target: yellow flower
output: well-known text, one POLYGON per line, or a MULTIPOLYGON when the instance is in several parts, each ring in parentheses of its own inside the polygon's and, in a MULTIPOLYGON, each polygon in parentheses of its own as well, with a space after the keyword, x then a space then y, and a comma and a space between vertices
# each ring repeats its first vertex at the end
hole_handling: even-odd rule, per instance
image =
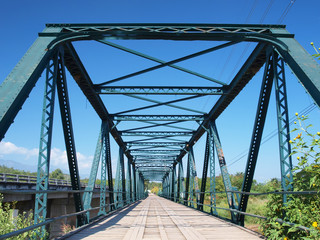
POLYGON ((300 158, 298 155, 297 159, 299 160, 300 158))
POLYGON ((298 113, 295 113, 296 116, 298 116, 298 113))
POLYGON ((318 224, 317 222, 313 222, 312 225, 313 227, 317 228, 318 224))
POLYGON ((320 135, 320 132, 317 132, 317 135, 320 135))
POLYGON ((314 45, 314 43, 312 42, 309 44, 314 45))
POLYGON ((299 139, 301 138, 302 133, 298 134, 296 138, 299 139))
POLYGON ((296 124, 296 121, 294 121, 294 124, 296 124))
POLYGON ((284 239, 285 240, 289 240, 286 236, 284 239))
POLYGON ((289 143, 292 143, 292 140, 289 140, 289 143))

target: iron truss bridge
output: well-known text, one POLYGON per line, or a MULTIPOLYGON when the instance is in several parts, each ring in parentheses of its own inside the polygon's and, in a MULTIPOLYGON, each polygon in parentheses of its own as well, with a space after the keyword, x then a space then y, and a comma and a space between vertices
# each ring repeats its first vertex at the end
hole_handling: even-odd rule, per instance
MULTIPOLYGON (((318 106, 320 102, 320 67, 306 51, 298 44, 293 35, 286 30, 284 25, 195 24, 48 24, 35 42, 0 86, 0 140, 3 138, 37 82, 44 81, 46 87, 44 93, 39 154, 35 216, 35 224, 46 218, 48 179, 52 136, 53 116, 55 104, 59 105, 73 191, 80 190, 80 180, 71 114, 70 98, 74 97, 67 87, 67 81, 75 81, 101 121, 101 126, 93 161, 88 185, 82 199, 79 192, 74 192, 74 198, 79 226, 88 222, 89 215, 81 212, 90 209, 92 193, 97 176, 99 165, 101 169, 101 200, 99 214, 106 214, 105 197, 108 189, 110 196, 110 210, 139 199, 143 197, 145 180, 162 180, 162 195, 172 199, 183 196, 185 200, 196 193, 199 202, 198 209, 203 210, 204 195, 206 184, 210 184, 211 195, 215 193, 215 156, 216 154, 226 191, 232 221, 240 225, 244 224, 244 215, 236 212, 246 212, 249 196, 241 193, 238 197, 233 191, 222 146, 216 121, 260 70, 263 71, 259 96, 256 100, 257 108, 241 192, 250 192, 271 93, 274 87, 276 99, 281 175, 282 187, 284 191, 291 191, 292 169, 291 150, 288 141, 290 137, 285 70, 286 63, 318 106), (230 47, 238 47, 245 42, 252 43, 250 52, 235 74, 226 80, 219 79, 218 74, 203 73, 186 67, 188 62, 201 57, 214 56, 219 51, 225 51, 230 47), (151 64, 141 65, 133 61, 130 66, 136 67, 137 71, 127 70, 117 76, 108 72, 98 77, 86 68, 87 57, 75 49, 89 41, 105 47, 106 51, 112 51, 111 55, 106 54, 104 64, 94 59, 94 65, 100 70, 113 61, 113 53, 118 52, 126 56, 138 58, 151 64), (164 60, 125 46, 129 42, 151 42, 155 40, 162 43, 185 43, 202 46, 196 51, 185 49, 185 55, 173 58, 171 54, 164 60), (205 137, 202 181, 201 186, 198 185, 194 147, 201 137, 205 137), (110 136, 117 143, 119 150, 115 176, 112 176, 112 170, 110 136), (67 70, 72 78, 67 80, 67 70)), ((215 204, 215 196, 211 196, 211 207, 215 204)), ((171 48, 167 53, 172 53, 175 49, 171 48)), ((211 66, 206 61, 203 66, 211 66)), ((285 193, 283 197, 285 203, 287 198, 285 193)), ((124 63, 118 70, 126 67, 124 63)))

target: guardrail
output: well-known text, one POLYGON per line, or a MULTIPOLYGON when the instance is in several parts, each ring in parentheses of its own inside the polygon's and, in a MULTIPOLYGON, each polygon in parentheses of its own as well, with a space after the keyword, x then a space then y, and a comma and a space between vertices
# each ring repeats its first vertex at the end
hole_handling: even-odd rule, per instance
MULTIPOLYGON (((0 183, 10 183, 29 184, 36 184, 37 182, 37 178, 36 176, 22 175, 16 174, 0 173, 0 183)), ((49 185, 64 186, 69 186, 71 187, 72 185, 70 180, 56 179, 49 179, 49 185)), ((82 183, 81 181, 81 187, 86 187, 89 185, 86 183, 82 183)), ((96 188, 100 188, 100 185, 96 184, 95 187, 96 188)))

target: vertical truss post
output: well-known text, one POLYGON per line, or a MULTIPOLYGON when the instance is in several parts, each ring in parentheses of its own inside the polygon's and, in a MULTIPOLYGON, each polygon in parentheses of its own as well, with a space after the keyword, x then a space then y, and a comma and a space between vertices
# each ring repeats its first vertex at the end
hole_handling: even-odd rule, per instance
POLYGON ((109 209, 110 211, 114 209, 114 207, 113 202, 114 204, 113 195, 113 183, 112 176, 111 155, 110 148, 109 129, 108 124, 107 122, 103 122, 103 148, 101 166, 101 176, 100 197, 100 209, 98 214, 101 215, 105 215, 106 213, 106 192, 107 172, 108 174, 108 178, 109 198, 109 209))
POLYGON ((203 207, 205 196, 206 185, 207 177, 208 168, 209 156, 209 133, 207 134, 205 150, 204 163, 203 167, 202 178, 200 194, 200 203, 197 207, 197 209, 203 211, 203 207))
MULTIPOLYGON (((227 168, 225 159, 220 140, 217 129, 215 123, 212 123, 212 133, 219 161, 220 168, 227 197, 228 203, 230 209, 236 209, 236 199, 235 194, 232 193, 233 190, 229 174, 227 168)), ((231 220, 236 223, 236 217, 234 213, 235 212, 230 212, 231 214, 231 220)))
MULTIPOLYGON (((59 101, 61 117, 62 121, 65 142, 68 161, 69 169, 71 180, 73 190, 81 190, 80 179, 78 168, 77 158, 72 125, 71 115, 67 85, 65 70, 64 59, 63 48, 60 48, 58 55, 58 64, 57 85, 57 89, 59 101)), ((73 193, 74 199, 76 212, 83 211, 82 199, 80 193, 73 193)), ((77 225, 80 226, 86 223, 86 219, 85 214, 77 215, 77 225)))
POLYGON ((175 172, 175 168, 176 167, 172 168, 171 179, 171 186, 172 184, 171 191, 171 200, 174 201, 175 201, 175 176, 176 178, 175 174, 176 176, 175 172))
MULTIPOLYGON (((96 147, 92 165, 89 178, 88 185, 85 190, 91 192, 85 192, 83 195, 84 209, 87 210, 91 208, 91 204, 92 196, 94 188, 98 170, 101 154, 103 142, 103 139, 105 128, 104 124, 102 122, 101 128, 96 147)), ((87 212, 87 219, 89 222, 90 216, 90 212, 87 212)))
POLYGON ((190 192, 189 194, 190 178, 190 164, 189 157, 188 155, 187 166, 186 181, 185 191, 184 202, 184 203, 187 207, 189 202, 188 201, 189 196, 190 192))
POLYGON ((168 178, 170 176, 166 175, 164 179, 164 187, 165 191, 164 189, 165 197, 168 198, 169 198, 168 191, 169 193, 169 189, 168 178))
POLYGON ((179 180, 180 190, 178 190, 179 197, 179 201, 180 203, 184 203, 184 202, 185 186, 184 186, 183 167, 182 161, 180 161, 179 164, 179 173, 180 175, 179 180))
MULTIPOLYGON (((289 121, 288 110, 287 95, 285 75, 284 62, 277 52, 273 51, 273 61, 274 77, 275 89, 276 101, 278 129, 279 149, 280 156, 281 178, 281 182, 283 191, 292 191, 293 189, 292 182, 293 184, 292 166, 291 147, 289 142, 290 138, 289 121)), ((287 201, 287 196, 285 193, 283 196, 283 203, 285 204, 287 201)))
POLYGON ((124 168, 124 154, 122 149, 120 146, 119 151, 119 155, 118 159, 116 175, 115 184, 115 195, 117 209, 119 207, 122 207, 124 204, 125 199, 126 195, 125 190, 124 168))
POLYGON ((216 182, 215 175, 216 177, 215 170, 215 165, 214 146, 214 136, 213 131, 212 122, 210 122, 210 125, 208 137, 208 146, 209 155, 210 175, 210 213, 213 214, 218 215, 216 208, 216 182))
POLYGON ((181 203, 180 202, 180 198, 181 197, 180 195, 182 194, 180 194, 182 186, 181 181, 181 176, 182 178, 181 173, 182 173, 180 169, 181 162, 178 163, 178 167, 177 182, 177 202, 181 203))
MULTIPOLYGON (((106 151, 103 151, 102 155, 101 168, 101 175, 100 192, 100 208, 98 214, 99 215, 106 215, 106 182, 107 168, 106 155, 106 151)), ((103 143, 103 147, 105 148, 105 143, 103 143)))
POLYGON ((122 147, 121 149, 121 156, 120 154, 121 158, 121 173, 122 179, 121 183, 122 187, 121 185, 122 197, 123 204, 122 206, 126 204, 126 181, 125 174, 124 157, 124 153, 122 147))
POLYGON ((132 168, 133 172, 133 201, 137 201, 138 200, 137 197, 137 183, 136 172, 136 168, 133 166, 132 165, 133 170, 132 168))
POLYGON ((108 179, 109 202, 110 206, 109 209, 111 211, 115 209, 114 200, 114 189, 113 185, 112 168, 111 152, 110 145, 110 127, 107 121, 105 124, 106 129, 105 134, 103 138, 103 144, 104 158, 101 160, 105 162, 107 167, 108 179))
MULTIPOLYGON (((40 140, 38 162, 37 181, 36 190, 39 191, 44 190, 48 190, 49 167, 50 163, 50 154, 51 150, 52 134, 54 111, 55 93, 57 73, 57 55, 55 54, 52 59, 48 62, 46 70, 46 74, 45 91, 43 101, 42 121, 41 126, 40 140)), ((34 220, 35 224, 45 220, 47 213, 47 193, 37 193, 35 200, 35 211, 34 220)), ((38 231, 37 233, 39 237, 44 237, 43 234, 46 226, 43 226, 40 234, 38 231)))
POLYGON ((196 203, 198 206, 199 192, 198 179, 197 175, 195 162, 193 150, 193 146, 189 149, 189 153, 188 157, 190 164, 189 163, 190 171, 190 176, 191 174, 190 181, 190 194, 191 202, 190 206, 193 207, 194 207, 194 194, 196 198, 196 203), (194 193, 195 190, 195 195, 194 193))
POLYGON ((136 172, 136 177, 137 181, 136 185, 137 183, 136 188, 137 200, 140 200, 140 191, 139 193, 140 187, 140 177, 138 169, 136 172))
POLYGON ((126 189, 127 189, 126 193, 127 195, 126 194, 127 204, 128 204, 132 202, 132 187, 131 170, 131 162, 129 158, 127 161, 127 166, 126 183, 126 189))
MULTIPOLYGON (((259 99, 256 116, 251 140, 245 173, 242 188, 242 192, 250 192, 257 160, 263 132, 268 107, 274 78, 274 63, 273 65, 274 58, 273 54, 269 52, 266 63, 261 89, 259 99)), ((239 211, 246 211, 249 195, 241 194, 239 205, 239 211)), ((244 215, 237 215, 237 221, 240 225, 244 226, 244 215)))

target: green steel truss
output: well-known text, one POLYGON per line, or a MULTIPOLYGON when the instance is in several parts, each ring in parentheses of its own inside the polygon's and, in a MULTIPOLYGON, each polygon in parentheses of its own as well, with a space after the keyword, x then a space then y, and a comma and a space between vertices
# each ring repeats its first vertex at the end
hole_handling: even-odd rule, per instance
MULTIPOLYGON (((56 53, 48 63, 46 70, 46 77, 45 92, 43 102, 42 120, 39 151, 38 162, 37 181, 36 190, 48 190, 49 169, 50 163, 50 154, 52 138, 52 130, 54 111, 55 96, 56 86, 57 73, 58 69, 58 62, 57 55, 56 53)), ((36 224, 42 221, 44 221, 47 215, 47 193, 37 193, 35 199, 35 208, 34 221, 36 224)), ((42 227, 41 233, 37 232, 38 236, 43 237, 45 227, 42 227)))
MULTIPOLYGON (((244 168, 245 176, 241 191, 250 192, 270 96, 273 82, 275 87, 279 141, 281 177, 283 190, 290 190, 292 186, 292 164, 290 155, 287 93, 285 79, 284 64, 288 65, 309 94, 319 107, 320 103, 320 67, 305 50, 301 47, 283 25, 200 24, 47 24, 45 29, 13 70, 0 86, 0 139, 2 140, 44 69, 46 69, 46 89, 44 98, 39 153, 37 190, 47 190, 49 169, 55 88, 57 91, 73 190, 80 190, 80 179, 77 162, 77 156, 73 132, 65 68, 67 69, 101 120, 102 124, 93 160, 87 191, 81 199, 79 192, 74 194, 76 212, 91 209, 92 192, 97 190, 94 185, 101 159, 100 215, 145 197, 145 180, 162 181, 162 195, 174 201, 203 210, 205 196, 210 196, 211 213, 217 215, 215 198, 215 154, 218 160, 230 209, 246 211, 249 195, 242 194, 238 200, 231 183, 220 140, 215 122, 229 105, 265 64, 265 69, 260 96, 257 100, 258 105, 247 164, 244 168), (114 78, 104 76, 97 81, 91 79, 73 44, 76 41, 94 41, 102 46, 115 49, 154 62, 152 66, 114 78), (213 77, 179 66, 183 61, 224 50, 230 46, 238 47, 240 42, 253 42, 255 46, 236 74, 227 83, 213 77), (168 61, 116 44, 117 39, 124 40, 160 40, 191 41, 195 44, 202 41, 212 41, 213 45, 203 50, 168 61), (162 68, 169 68, 187 75, 195 80, 196 84, 184 84, 177 86, 172 78, 172 86, 165 85, 159 80, 150 79, 151 85, 138 85, 134 80, 145 74, 162 68), (201 189, 199 189, 196 171, 197 163, 193 147, 206 133, 206 140, 201 189), (132 108, 124 106, 110 114, 107 109, 118 107, 117 101, 104 101, 105 94, 111 97, 121 97, 142 103, 132 108), (119 154, 114 189, 112 176, 110 134, 119 147, 119 154), (197 105, 197 99, 214 98, 211 108, 205 109, 197 105), (210 193, 204 193, 207 185, 210 184, 210 193), (132 84, 123 84, 123 80, 130 80, 132 84), (202 80, 203 84, 196 85, 198 80, 202 80)), ((35 218, 36 222, 42 221, 46 216, 46 194, 38 193, 36 197, 35 218)), ((231 212, 231 218, 234 223, 243 224, 244 216, 231 212)), ((86 223, 89 219, 89 214, 78 216, 78 226, 86 223)), ((288 200, 284 194, 284 203, 288 200)))

